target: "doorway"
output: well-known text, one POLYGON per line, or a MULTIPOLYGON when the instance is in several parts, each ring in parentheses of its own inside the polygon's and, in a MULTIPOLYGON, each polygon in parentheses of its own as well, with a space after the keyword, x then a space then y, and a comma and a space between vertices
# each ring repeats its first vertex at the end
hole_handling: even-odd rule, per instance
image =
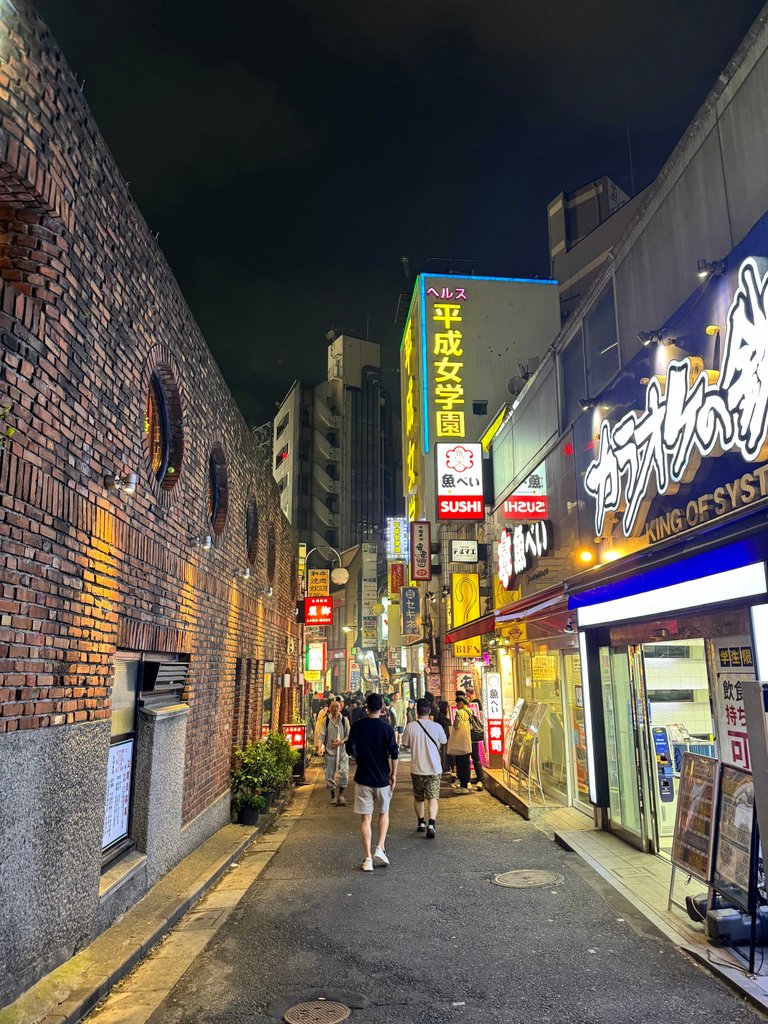
POLYGON ((669 855, 673 837, 681 756, 685 749, 714 756, 713 728, 706 646, 702 638, 664 639, 647 642, 600 647, 600 671, 606 739, 611 829, 640 849, 669 855))

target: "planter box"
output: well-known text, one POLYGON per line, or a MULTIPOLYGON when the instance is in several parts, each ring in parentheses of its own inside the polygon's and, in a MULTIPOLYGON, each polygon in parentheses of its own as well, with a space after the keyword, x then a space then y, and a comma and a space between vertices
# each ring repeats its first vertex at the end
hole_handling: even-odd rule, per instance
POLYGON ((237 820, 239 824, 248 825, 252 826, 257 824, 261 813, 259 808, 244 806, 237 811, 237 820))

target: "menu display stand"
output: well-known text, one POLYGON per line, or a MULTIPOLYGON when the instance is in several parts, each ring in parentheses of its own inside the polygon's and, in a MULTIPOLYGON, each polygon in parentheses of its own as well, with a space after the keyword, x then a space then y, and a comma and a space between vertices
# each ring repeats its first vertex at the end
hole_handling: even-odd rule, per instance
POLYGON ((539 730, 549 708, 546 703, 523 701, 515 727, 508 735, 503 762, 503 771, 506 783, 511 786, 513 778, 519 792, 523 787, 527 785, 528 803, 533 803, 535 794, 539 795, 542 803, 546 803, 540 769, 539 744, 539 730))
POLYGON ((710 882, 714 834, 714 814, 720 774, 720 764, 716 759, 703 755, 685 752, 682 757, 678 789, 678 799, 671 856, 672 868, 668 901, 668 910, 674 905, 685 911, 685 905, 675 901, 674 896, 676 872, 682 869, 689 877, 695 877, 708 886, 710 882))

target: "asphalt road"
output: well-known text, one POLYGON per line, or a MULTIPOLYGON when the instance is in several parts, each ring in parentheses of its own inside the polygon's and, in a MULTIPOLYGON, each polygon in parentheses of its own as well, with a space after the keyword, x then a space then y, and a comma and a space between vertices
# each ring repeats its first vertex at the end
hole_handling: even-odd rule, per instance
POLYGON ((283 845, 225 923, 151 1017, 152 1024, 256 1024, 279 1021, 288 1006, 323 995, 352 1007, 351 1024, 424 1024, 457 1020, 487 1024, 519 1022, 628 1022, 689 1024, 707 1019, 735 1024, 763 1020, 762 1016, 662 938, 617 895, 545 835, 484 792, 460 797, 444 791, 436 841, 416 833, 407 771, 403 769, 393 802, 392 825, 387 847, 392 866, 363 874, 357 820, 351 808, 331 807, 320 781, 306 810, 289 833, 283 845), (523 890, 501 888, 490 881, 497 873, 516 868, 550 869, 564 877, 558 886, 523 890))

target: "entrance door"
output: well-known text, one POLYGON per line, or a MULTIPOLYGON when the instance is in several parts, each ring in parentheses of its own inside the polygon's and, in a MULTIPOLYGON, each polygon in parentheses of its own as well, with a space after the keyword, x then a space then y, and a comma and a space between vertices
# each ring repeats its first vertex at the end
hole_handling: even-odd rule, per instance
POLYGON ((652 796, 648 782, 648 728, 642 668, 642 656, 639 646, 600 647, 600 669, 603 700, 608 768, 611 829, 641 850, 656 849, 652 796))

